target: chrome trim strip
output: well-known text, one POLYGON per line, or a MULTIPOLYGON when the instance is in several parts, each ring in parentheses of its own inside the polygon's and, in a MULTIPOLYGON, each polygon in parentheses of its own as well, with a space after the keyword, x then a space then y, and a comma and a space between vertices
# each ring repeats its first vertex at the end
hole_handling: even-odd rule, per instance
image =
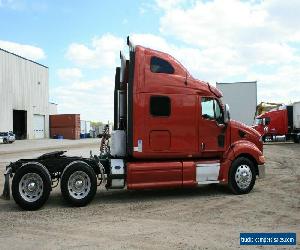
POLYGON ((217 181, 202 181, 197 183, 199 184, 197 185, 208 184, 217 184, 221 182, 217 181))

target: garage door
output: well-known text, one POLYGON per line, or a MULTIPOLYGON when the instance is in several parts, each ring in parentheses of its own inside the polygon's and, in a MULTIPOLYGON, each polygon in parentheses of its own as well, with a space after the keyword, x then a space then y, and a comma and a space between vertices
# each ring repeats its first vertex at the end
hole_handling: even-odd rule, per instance
POLYGON ((34 124, 33 122, 34 128, 34 138, 36 139, 40 139, 45 137, 45 116, 43 115, 34 115, 34 124))

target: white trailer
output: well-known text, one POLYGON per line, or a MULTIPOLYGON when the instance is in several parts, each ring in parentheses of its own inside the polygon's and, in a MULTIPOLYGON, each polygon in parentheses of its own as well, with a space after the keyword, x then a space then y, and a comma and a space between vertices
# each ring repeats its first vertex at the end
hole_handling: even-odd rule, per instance
POLYGON ((251 82, 244 82, 222 83, 216 83, 217 88, 223 93, 223 102, 229 104, 230 108, 231 118, 238 121, 242 122, 247 125, 251 126, 254 123, 257 103, 257 84, 256 80, 251 82))
POLYGON ((300 102, 297 102, 293 103, 293 129, 298 130, 300 130, 300 102))
POLYGON ((90 133, 91 129, 91 122, 90 121, 86 121, 85 123, 86 125, 86 129, 85 133, 88 134, 90 133))
POLYGON ((300 102, 295 102, 291 105, 289 105, 287 106, 288 124, 288 137, 293 138, 294 142, 296 143, 300 143, 300 102))
POLYGON ((84 120, 80 120, 80 128, 81 126, 80 131, 81 134, 85 134, 86 132, 85 133, 86 129, 86 121, 84 120))

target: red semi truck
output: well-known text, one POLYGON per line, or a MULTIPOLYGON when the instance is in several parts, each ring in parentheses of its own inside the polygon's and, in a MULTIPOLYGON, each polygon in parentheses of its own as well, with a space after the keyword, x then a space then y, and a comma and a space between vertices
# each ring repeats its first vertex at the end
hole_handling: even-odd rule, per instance
POLYGON ((258 132, 252 128, 230 119, 228 104, 224 105, 221 100, 222 94, 217 89, 206 82, 195 79, 189 73, 178 61, 168 54, 140 46, 134 46, 127 37, 127 43, 129 47, 129 60, 120 52, 121 66, 116 68, 115 82, 114 113, 114 131, 108 136, 108 127, 104 132, 101 143, 100 154, 86 158, 65 156, 63 151, 46 154, 34 159, 22 159, 7 166, 5 175, 4 198, 10 198, 10 177, 13 177, 12 184, 12 194, 15 201, 24 209, 32 210, 40 208, 48 199, 51 189, 60 183, 62 195, 69 203, 75 206, 84 206, 92 200, 96 192, 97 184, 105 183, 106 189, 124 189, 192 188, 204 184, 218 183, 227 184, 234 194, 245 194, 251 191, 256 181, 256 176, 263 177, 265 172, 262 140, 258 132))
POLYGON ((263 140, 266 140, 267 137, 273 139, 277 136, 285 136, 287 140, 292 139, 296 143, 300 143, 300 102, 296 102, 291 105, 286 105, 288 106, 283 105, 279 107, 269 111, 256 117, 254 128, 263 136, 263 140))

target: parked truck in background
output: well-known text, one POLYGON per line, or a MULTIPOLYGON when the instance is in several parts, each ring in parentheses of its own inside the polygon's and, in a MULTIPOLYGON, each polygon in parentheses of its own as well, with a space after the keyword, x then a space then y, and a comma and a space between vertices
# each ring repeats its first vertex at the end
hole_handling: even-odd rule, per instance
POLYGON ((283 105, 279 107, 262 114, 256 117, 254 128, 263 136, 263 140, 266 140, 268 138, 274 139, 277 136, 285 136, 287 140, 292 139, 296 143, 300 143, 300 102, 296 102, 290 105, 283 105))
POLYGON ((97 190, 97 186, 104 182, 106 189, 121 189, 126 188, 130 190, 172 188, 190 188, 205 184, 218 183, 228 185, 234 194, 245 194, 251 191, 256 181, 256 176, 263 177, 265 160, 263 154, 263 146, 259 133, 255 130, 230 118, 228 105, 221 102, 222 93, 206 82, 195 79, 189 73, 178 61, 168 54, 140 46, 134 46, 128 37, 127 42, 129 49, 129 60, 120 52, 121 66, 116 68, 114 100, 114 129, 110 134, 108 125, 102 138, 100 149, 100 154, 86 158, 65 156, 63 151, 46 154, 34 159, 22 159, 8 165, 5 174, 4 197, 9 198, 10 185, 9 181, 12 176, 12 194, 15 201, 24 209, 32 210, 40 208, 48 199, 51 189, 60 183, 62 195, 69 203, 75 206, 84 206, 92 200, 97 190))

